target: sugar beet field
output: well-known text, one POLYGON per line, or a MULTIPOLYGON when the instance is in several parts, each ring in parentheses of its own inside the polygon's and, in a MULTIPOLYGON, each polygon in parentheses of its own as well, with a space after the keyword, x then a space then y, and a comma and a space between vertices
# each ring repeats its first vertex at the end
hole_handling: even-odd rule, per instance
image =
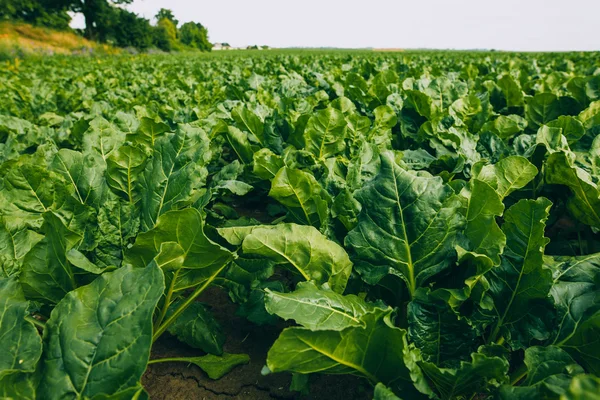
POLYGON ((378 399, 503 399, 600 400, 600 57, 599 53, 281 51, 239 52, 204 55, 84 57, 45 57, 0 66, 0 399, 378 399))

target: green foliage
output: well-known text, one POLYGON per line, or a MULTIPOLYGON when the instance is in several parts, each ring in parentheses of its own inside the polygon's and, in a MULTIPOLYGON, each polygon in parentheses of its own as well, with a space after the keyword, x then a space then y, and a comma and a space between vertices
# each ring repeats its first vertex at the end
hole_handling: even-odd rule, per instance
POLYGON ((172 23, 176 28, 179 23, 179 22, 175 17, 173 13, 170 9, 161 8, 157 13, 154 18, 159 22, 163 20, 167 20, 172 23))
POLYGON ((35 25, 42 26, 58 30, 68 30, 71 18, 67 13, 62 1, 50 0, 0 0, 0 20, 13 20, 26 22, 35 25))
POLYGON ((198 23, 191 22, 187 22, 182 25, 179 29, 179 37, 181 42, 185 45, 203 51, 211 51, 212 45, 208 40, 208 31, 202 24, 198 23))
MULTIPOLYGON (((229 317, 196 300, 209 289, 224 292, 237 306, 236 314, 258 325, 284 327, 268 352, 263 373, 293 372, 293 389, 306 393, 309 373, 352 374, 373 385, 375 399, 597 399, 600 369, 600 110, 596 54, 412 53, 275 51, 213 55, 149 55, 121 58, 28 60, 0 71, 0 281, 0 398, 138 398, 146 395, 139 381, 148 363, 171 362, 193 363, 215 379, 249 360, 247 355, 224 352, 230 344, 219 322, 229 317), (189 346, 191 354, 148 361, 153 345, 166 332, 189 346)), ((208 50, 204 27, 190 22, 177 31, 172 14, 162 9, 157 28, 126 11, 109 7, 121 20, 120 45, 178 47, 208 50)), ((114 33, 98 26, 97 34, 116 41, 114 33)))

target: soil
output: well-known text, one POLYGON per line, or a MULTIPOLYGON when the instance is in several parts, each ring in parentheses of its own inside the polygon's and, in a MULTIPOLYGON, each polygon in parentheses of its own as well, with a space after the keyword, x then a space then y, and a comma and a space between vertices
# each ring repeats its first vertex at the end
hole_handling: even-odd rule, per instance
MULTIPOLYGON (((197 366, 184 363, 161 363, 150 365, 142 380, 143 385, 153 400, 214 399, 232 399, 257 400, 278 399, 301 400, 307 399, 322 400, 365 400, 371 398, 372 390, 367 382, 360 378, 347 375, 310 375, 310 395, 303 395, 289 390, 292 375, 284 373, 261 375, 261 370, 265 364, 266 355, 270 346, 276 339, 282 327, 261 327, 251 323, 244 318, 235 316, 236 307, 228 298, 227 294, 215 287, 206 291, 199 300, 211 306, 213 313, 227 335, 227 341, 224 348, 227 353, 246 353, 251 357, 248 364, 237 367, 219 380, 211 380, 197 366)), ((202 354, 166 334, 154 344, 152 358, 177 357, 202 354)))

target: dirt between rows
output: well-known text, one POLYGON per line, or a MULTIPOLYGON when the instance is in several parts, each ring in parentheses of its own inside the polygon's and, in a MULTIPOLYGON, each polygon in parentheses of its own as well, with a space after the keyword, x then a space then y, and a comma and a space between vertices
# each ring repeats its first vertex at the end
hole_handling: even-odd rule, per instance
MULTIPOLYGON (((228 338, 224 348, 227 353, 246 353, 251 357, 248 365, 238 366, 219 380, 212 380, 196 366, 183 363, 161 363, 150 365, 141 380, 152 400, 217 399, 231 399, 258 400, 277 399, 302 400, 306 399, 325 400, 365 400, 371 398, 372 390, 366 381, 358 377, 343 375, 310 375, 310 395, 303 395, 289 390, 291 375, 286 373, 270 374, 266 376, 261 376, 261 370, 265 364, 267 351, 279 334, 281 327, 261 327, 251 323, 244 318, 234 316, 236 306, 229 301, 227 294, 215 287, 206 291, 199 300, 210 305, 215 316, 222 326, 228 338)), ((166 334, 154 345, 151 358, 176 357, 202 355, 199 351, 179 342, 174 338, 166 334)))

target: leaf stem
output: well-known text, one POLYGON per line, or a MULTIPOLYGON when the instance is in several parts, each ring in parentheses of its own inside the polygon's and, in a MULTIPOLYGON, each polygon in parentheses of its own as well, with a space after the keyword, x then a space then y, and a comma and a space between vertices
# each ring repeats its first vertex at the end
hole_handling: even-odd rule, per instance
POLYGON ((489 337, 488 342, 489 343, 495 342, 497 336, 499 332, 500 328, 502 324, 502 320, 499 320, 496 324, 492 332, 489 337))
POLYGON ((510 382, 512 386, 514 386, 526 376, 528 372, 527 368, 525 364, 523 364, 510 374, 510 382))
POLYGON ((26 314, 25 319, 26 320, 32 323, 38 328, 43 330, 45 328, 45 324, 44 322, 37 319, 32 316, 26 314))
POLYGON ((161 324, 165 317, 171 302, 174 291, 175 284, 178 277, 179 269, 174 274, 165 297, 165 301, 158 317, 153 326, 155 331, 159 328, 161 324))
POLYGON ((167 329, 196 299, 214 280, 220 273, 225 267, 229 263, 226 263, 220 268, 211 276, 188 297, 159 327, 155 330, 152 341, 154 343, 167 329))

